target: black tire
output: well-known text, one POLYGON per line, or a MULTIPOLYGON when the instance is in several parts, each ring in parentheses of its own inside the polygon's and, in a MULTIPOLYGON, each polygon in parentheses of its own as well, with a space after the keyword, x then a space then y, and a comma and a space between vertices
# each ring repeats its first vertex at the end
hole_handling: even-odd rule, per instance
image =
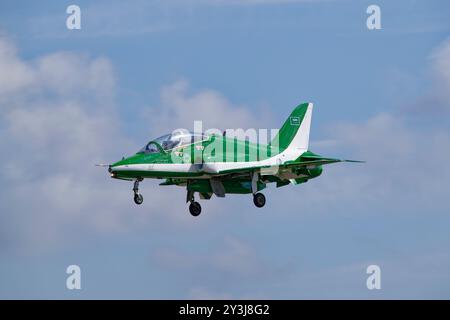
POLYGON ((189 210, 191 214, 191 215, 195 217, 200 215, 201 211, 201 205, 197 202, 192 202, 189 206, 189 210))
POLYGON ((134 201, 137 205, 141 205, 143 202, 143 196, 140 194, 135 194, 134 197, 134 201))
POLYGON ((265 196, 261 193, 255 193, 253 197, 253 201, 256 207, 261 208, 265 205, 266 201, 265 196))

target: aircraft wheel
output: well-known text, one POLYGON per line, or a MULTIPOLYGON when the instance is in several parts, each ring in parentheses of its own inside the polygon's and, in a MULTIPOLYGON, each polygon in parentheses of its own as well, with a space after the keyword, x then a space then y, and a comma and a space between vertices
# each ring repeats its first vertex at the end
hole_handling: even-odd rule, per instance
POLYGON ((255 193, 253 197, 253 201, 256 207, 260 208, 264 206, 266 202, 265 196, 261 193, 255 193))
POLYGON ((138 205, 142 204, 143 202, 143 196, 140 194, 136 193, 134 196, 134 202, 138 205))
POLYGON ((197 202, 193 201, 195 202, 191 202, 191 204, 189 206, 189 210, 192 216, 196 216, 200 215, 201 211, 201 205, 197 202))

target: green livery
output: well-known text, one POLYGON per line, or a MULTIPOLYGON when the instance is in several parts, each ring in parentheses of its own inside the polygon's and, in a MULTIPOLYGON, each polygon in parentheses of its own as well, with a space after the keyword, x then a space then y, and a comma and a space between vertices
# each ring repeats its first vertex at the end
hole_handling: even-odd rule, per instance
POLYGON ((362 162, 324 157, 309 151, 309 136, 313 107, 312 103, 302 103, 295 108, 273 139, 268 143, 250 142, 246 131, 243 138, 236 134, 229 134, 228 130, 222 134, 193 133, 183 129, 179 129, 149 142, 134 155, 107 166, 112 178, 134 181, 134 200, 136 204, 142 204, 143 198, 139 191, 139 183, 146 178, 165 179, 160 185, 165 186, 175 185, 185 187, 187 191, 186 201, 190 203, 189 210, 193 216, 200 215, 201 207, 194 197, 196 193, 203 199, 209 199, 214 195, 222 198, 227 194, 253 194, 254 204, 258 207, 264 207, 266 197, 260 192, 270 183, 276 183, 276 188, 292 184, 301 184, 321 175, 323 165, 338 162, 362 162))

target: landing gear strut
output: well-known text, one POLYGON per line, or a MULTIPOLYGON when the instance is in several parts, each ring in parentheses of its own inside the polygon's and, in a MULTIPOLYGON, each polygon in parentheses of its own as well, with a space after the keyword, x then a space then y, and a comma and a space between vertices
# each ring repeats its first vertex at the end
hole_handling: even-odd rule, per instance
POLYGON ((257 172, 253 172, 252 176, 251 177, 251 185, 253 196, 253 201, 256 207, 261 208, 265 205, 266 201, 265 196, 261 193, 256 192, 258 191, 257 185, 258 187, 259 176, 257 172))
POLYGON ((197 202, 195 200, 193 191, 188 191, 187 194, 187 202, 190 202, 189 209, 191 215, 195 217, 200 215, 201 211, 201 205, 197 202))
POLYGON ((253 195, 253 201, 256 207, 261 208, 265 205, 266 201, 265 196, 261 193, 257 193, 253 195))
POLYGON ((134 183, 133 189, 134 195, 134 201, 137 205, 141 205, 143 202, 143 197, 140 193, 139 195, 139 182, 143 180, 141 179, 136 179, 134 183))

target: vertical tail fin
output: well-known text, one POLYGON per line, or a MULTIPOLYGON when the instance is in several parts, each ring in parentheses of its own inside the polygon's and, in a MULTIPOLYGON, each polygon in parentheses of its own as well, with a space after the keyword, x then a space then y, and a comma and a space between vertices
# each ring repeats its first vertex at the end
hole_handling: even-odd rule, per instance
POLYGON ((278 148, 280 153, 289 148, 294 150, 305 151, 308 149, 309 141, 309 135, 312 116, 313 104, 311 103, 304 103, 297 106, 292 112, 281 128, 278 133, 272 141, 270 146, 278 148))

